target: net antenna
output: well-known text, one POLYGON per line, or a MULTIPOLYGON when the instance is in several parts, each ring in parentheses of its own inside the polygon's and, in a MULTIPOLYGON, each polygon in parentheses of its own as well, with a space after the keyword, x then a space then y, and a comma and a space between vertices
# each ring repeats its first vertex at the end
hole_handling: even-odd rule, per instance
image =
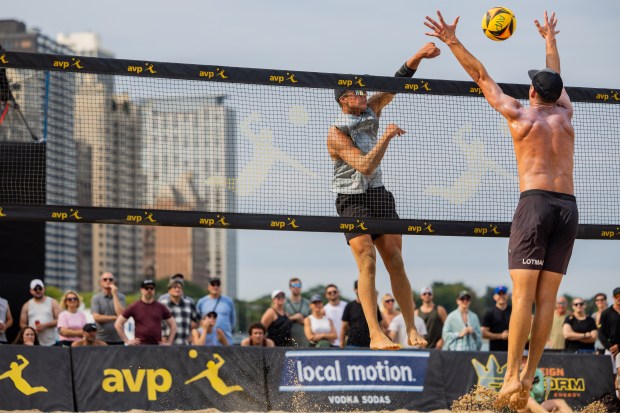
MULTIPOLYGON (((6 74, 6 68, 0 68, 0 102, 2 102, 4 106, 0 115, 0 125, 1 125, 11 106, 11 104, 18 114, 25 126, 34 142, 39 143, 41 142, 29 125, 25 117, 12 93, 10 83, 6 74)), ((5 50, 0 43, 0 52, 4 52, 5 50)))

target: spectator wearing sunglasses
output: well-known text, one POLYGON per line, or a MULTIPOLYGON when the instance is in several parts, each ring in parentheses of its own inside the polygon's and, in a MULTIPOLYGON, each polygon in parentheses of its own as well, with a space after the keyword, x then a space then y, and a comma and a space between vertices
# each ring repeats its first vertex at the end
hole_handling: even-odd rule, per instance
POLYGON ((123 345, 124 343, 117 333, 114 324, 117 319, 122 313, 126 306, 126 300, 125 295, 120 292, 115 283, 115 278, 113 274, 109 272, 105 272, 100 275, 99 285, 101 289, 100 292, 94 295, 91 300, 91 311, 97 327, 97 339, 105 342, 109 345, 123 345))
POLYGON ((394 297, 390 293, 385 293, 382 298, 380 308, 381 313, 386 325, 389 326, 393 319, 397 316, 401 314, 401 311, 397 308, 394 297))
POLYGON ((60 301, 60 305, 63 310, 59 315, 57 324, 59 335, 59 345, 67 347, 71 346, 73 342, 80 340, 83 334, 83 326, 87 323, 86 315, 79 309, 82 301, 78 293, 72 290, 68 290, 63 296, 60 301))
POLYGON ((38 279, 33 279, 30 283, 30 291, 32 298, 23 305, 20 316, 20 329, 29 326, 36 330, 40 345, 45 346, 50 346, 55 345, 57 338, 56 330, 59 312, 61 312, 60 306, 56 300, 50 297, 45 295, 45 286, 42 280, 38 279))
POLYGON ((335 327, 337 335, 337 338, 331 343, 332 347, 340 347, 341 332, 342 326, 342 318, 347 302, 341 299, 338 287, 334 284, 328 284, 325 289, 325 296, 327 300, 327 304, 324 305, 324 310, 326 317, 332 321, 335 327))
POLYGON ((233 342, 233 334, 236 323, 236 312, 233 300, 229 297, 222 294, 222 283, 220 278, 214 277, 209 280, 208 288, 209 294, 201 298, 195 306, 203 319, 208 313, 213 312, 217 313, 216 327, 223 331, 229 344, 233 342))
POLYGON ((225 346, 230 344, 227 340, 225 334, 221 329, 216 327, 218 315, 216 312, 212 311, 207 313, 200 323, 200 327, 192 329, 192 345, 209 346, 225 346))
POLYGON ((289 318, 293 323, 291 327, 291 334, 295 346, 306 347, 310 345, 305 333, 304 324, 305 318, 310 315, 311 311, 310 306, 310 301, 302 297, 302 281, 298 278, 294 277, 289 280, 289 287, 291 294, 286 300, 284 308, 285 312, 289 315, 289 318))
POLYGON ((140 292, 141 298, 125 309, 115 322, 115 327, 118 334, 126 345, 171 345, 174 341, 176 334, 177 327, 175 321, 167 307, 161 303, 155 300, 155 282, 150 279, 146 279, 141 284, 140 292), (124 326, 127 321, 132 316, 135 322, 135 338, 130 339, 125 335, 124 326), (162 322, 166 322, 170 329, 169 335, 166 339, 162 339, 162 322))
POLYGON ((428 343, 426 348, 432 348, 441 349, 443 345, 442 332, 443 326, 447 316, 447 311, 443 306, 435 304, 433 300, 433 292, 431 287, 424 287, 420 293, 422 304, 415 312, 415 314, 424 320, 427 332, 426 339, 428 343))
POLYGON ((586 315, 585 310, 585 301, 579 297, 574 297, 572 303, 573 313, 566 318, 563 325, 563 333, 565 340, 565 352, 594 352, 594 346, 597 336, 597 329, 595 321, 591 316, 586 315))
POLYGON ((487 310, 483 317, 481 329, 484 338, 489 340, 489 351, 508 351, 508 331, 512 308, 508 303, 509 296, 507 287, 502 285, 495 288, 493 292, 493 298, 495 302, 495 306, 487 310))

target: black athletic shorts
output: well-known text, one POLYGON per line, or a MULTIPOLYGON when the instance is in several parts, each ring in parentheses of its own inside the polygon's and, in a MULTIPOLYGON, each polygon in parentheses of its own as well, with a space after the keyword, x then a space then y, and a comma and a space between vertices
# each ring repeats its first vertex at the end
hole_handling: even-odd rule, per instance
POLYGON ((509 245, 509 269, 537 269, 566 274, 578 228, 578 211, 575 197, 571 195, 543 190, 529 190, 522 193, 512 221, 509 245))
MULTIPOLYGON (((364 193, 358 194, 338 194, 336 200, 336 207, 338 215, 342 217, 391 218, 398 219, 399 217, 396 211, 395 201, 392 193, 387 190, 382 185, 381 187, 371 188, 364 193)), ((365 233, 348 232, 344 233, 347 243, 352 239, 365 233)), ((383 234, 370 234, 373 241, 383 234)))

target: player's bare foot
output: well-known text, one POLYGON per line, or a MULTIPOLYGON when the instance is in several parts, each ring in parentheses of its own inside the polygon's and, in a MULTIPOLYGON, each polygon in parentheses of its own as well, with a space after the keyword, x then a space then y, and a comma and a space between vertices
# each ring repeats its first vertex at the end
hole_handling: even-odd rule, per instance
POLYGON ((408 341, 409 345, 413 346, 424 347, 428 344, 426 340, 420 335, 416 329, 411 329, 409 332, 409 336, 408 341))
POLYGON ((494 402, 494 407, 499 410, 504 408, 508 406, 511 401, 511 397, 518 392, 522 391, 522 386, 521 382, 517 378, 508 381, 504 381, 504 383, 494 402))
POLYGON ((529 395, 529 390, 524 389, 512 394, 509 402, 508 407, 513 410, 518 411, 525 409, 527 405, 529 399, 530 393, 529 395))
POLYGON ((401 346, 391 341, 385 334, 381 333, 374 336, 371 336, 370 349, 375 350, 400 350, 401 346))

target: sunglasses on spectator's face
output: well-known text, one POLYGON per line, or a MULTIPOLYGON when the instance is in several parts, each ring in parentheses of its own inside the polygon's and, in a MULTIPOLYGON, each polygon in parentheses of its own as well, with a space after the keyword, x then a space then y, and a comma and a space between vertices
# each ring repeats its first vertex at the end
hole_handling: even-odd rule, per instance
POLYGON ((68 297, 67 296, 66 301, 78 301, 78 298, 76 297, 68 297))
POLYGON ((295 288, 301 288, 302 286, 302 284, 300 283, 292 283, 291 282, 290 287, 295 288))
POLYGON ((600 302, 605 301, 605 298, 599 298, 595 299, 596 302, 600 302))
POLYGON ((387 299, 383 301, 386 303, 392 303, 396 301, 393 299, 387 299))
POLYGON ((216 287, 217 287, 221 286, 221 282, 219 281, 214 281, 210 282, 210 285, 216 287))
POLYGON ((43 289, 42 287, 38 286, 37 286, 32 290, 37 291, 42 291, 43 289))
POLYGON ((155 287, 153 286, 144 286, 146 287, 141 287, 145 290, 149 291, 149 290, 151 291, 155 289, 155 287))
POLYGON ((583 306, 586 304, 583 302, 575 302, 574 301, 573 306, 583 306))
POLYGON ((339 291, 335 290, 332 290, 325 292, 329 295, 335 294, 339 291))
POLYGON ((103 278, 102 280, 106 282, 114 282, 114 278, 103 278))
POLYGON ((207 318, 212 318, 216 319, 217 317, 218 316, 214 314, 211 314, 207 315, 207 318))

